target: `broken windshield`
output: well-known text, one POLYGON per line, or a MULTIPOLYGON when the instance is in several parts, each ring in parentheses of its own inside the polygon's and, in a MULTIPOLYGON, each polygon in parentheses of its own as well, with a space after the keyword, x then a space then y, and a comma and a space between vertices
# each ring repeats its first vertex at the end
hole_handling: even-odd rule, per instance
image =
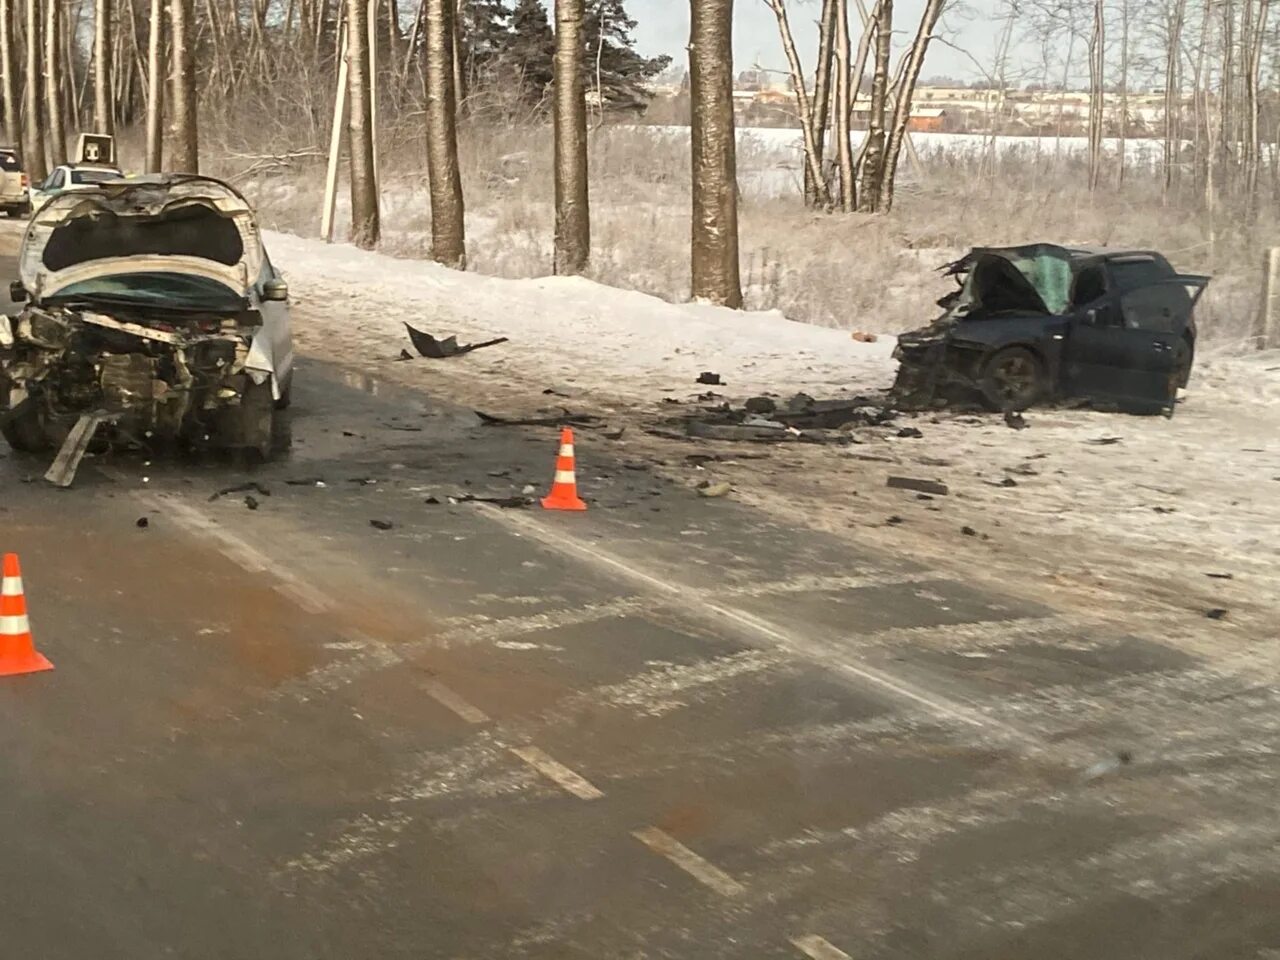
POLYGON ((166 273, 128 273, 94 278, 70 285, 60 291, 55 299, 61 302, 87 301, 115 305, 135 305, 139 307, 156 307, 224 312, 237 312, 245 308, 244 300, 224 285, 214 280, 186 274, 166 273))
POLYGON ((1022 247, 998 249, 975 249, 969 256, 969 273, 958 305, 971 311, 980 306, 992 312, 1014 309, 1042 311, 1057 314, 1065 312, 1069 301, 1072 277, 1069 251, 1048 243, 1022 247))

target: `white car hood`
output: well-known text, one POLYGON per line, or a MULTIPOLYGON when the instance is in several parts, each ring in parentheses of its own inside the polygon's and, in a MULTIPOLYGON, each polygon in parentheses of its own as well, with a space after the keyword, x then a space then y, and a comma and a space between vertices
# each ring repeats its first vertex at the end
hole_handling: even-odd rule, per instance
POLYGON ((53 197, 36 212, 25 233, 19 257, 19 275, 23 285, 34 299, 46 298, 71 285, 101 277, 140 272, 168 272, 197 276, 222 283, 241 297, 249 291, 260 274, 264 256, 257 225, 249 205, 236 191, 216 181, 203 178, 180 179, 141 178, 111 182, 92 190, 69 192, 53 197), (51 270, 44 262, 45 249, 56 228, 79 218, 103 214, 124 218, 147 218, 190 205, 204 205, 233 221, 244 249, 237 263, 230 264, 202 256, 147 253, 90 259, 51 270))

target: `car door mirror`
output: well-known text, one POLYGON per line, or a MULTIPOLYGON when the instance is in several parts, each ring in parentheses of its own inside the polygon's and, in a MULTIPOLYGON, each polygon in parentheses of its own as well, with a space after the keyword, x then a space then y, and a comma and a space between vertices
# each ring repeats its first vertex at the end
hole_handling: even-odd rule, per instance
POLYGON ((279 278, 273 278, 263 283, 263 300, 267 302, 284 302, 288 300, 289 290, 287 282, 279 278))
POLYGON ((20 281, 12 281, 9 287, 10 298, 13 302, 20 303, 28 301, 28 292, 24 286, 20 281))

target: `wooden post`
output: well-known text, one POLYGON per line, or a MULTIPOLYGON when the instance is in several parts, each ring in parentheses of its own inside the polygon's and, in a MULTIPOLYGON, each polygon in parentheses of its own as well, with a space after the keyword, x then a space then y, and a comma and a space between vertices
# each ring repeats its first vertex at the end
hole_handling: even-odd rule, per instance
POLYGON ((337 180, 346 110, 348 78, 348 52, 347 27, 344 21, 340 28, 341 36, 337 85, 328 159, 322 215, 321 233, 326 242, 331 243, 333 239, 333 225, 336 203, 337 180))
POLYGON ((1280 347, 1280 247, 1271 247, 1264 253, 1262 294, 1255 320, 1254 337, 1256 348, 1260 350, 1280 347))

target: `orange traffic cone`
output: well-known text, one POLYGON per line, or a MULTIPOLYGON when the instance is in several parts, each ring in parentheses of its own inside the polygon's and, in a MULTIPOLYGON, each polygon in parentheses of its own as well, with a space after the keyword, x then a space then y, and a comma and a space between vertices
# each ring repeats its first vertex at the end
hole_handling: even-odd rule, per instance
POLYGON ((0 676, 16 675, 54 669, 53 663, 35 650, 30 630, 18 558, 16 554, 6 553, 3 559, 3 581, 0 590, 0 676))
POLYGON ((570 511, 585 511, 588 507, 579 497, 577 492, 575 462, 574 441, 572 429, 566 427, 562 431, 561 439, 554 480, 550 494, 540 501, 544 509, 570 511))

